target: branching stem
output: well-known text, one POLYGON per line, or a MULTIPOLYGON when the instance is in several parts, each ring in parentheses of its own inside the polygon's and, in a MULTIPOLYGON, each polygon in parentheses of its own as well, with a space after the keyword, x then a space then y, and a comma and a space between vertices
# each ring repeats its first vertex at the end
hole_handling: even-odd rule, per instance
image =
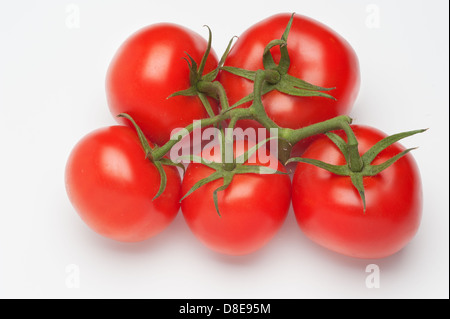
MULTIPOLYGON (((279 159, 284 163, 289 159, 292 146, 304 139, 311 136, 328 132, 332 130, 343 129, 348 134, 348 138, 352 141, 351 146, 357 149, 357 142, 352 133, 350 125, 352 121, 350 117, 343 115, 321 122, 297 129, 283 128, 277 125, 267 114, 262 103, 262 89, 268 78, 273 81, 275 75, 273 70, 258 70, 255 75, 254 92, 254 100, 250 107, 246 108, 230 108, 228 102, 223 86, 217 81, 212 82, 200 81, 197 87, 204 94, 217 98, 221 105, 221 111, 218 115, 200 120, 200 127, 202 128, 218 124, 226 120, 230 120, 229 127, 234 128, 238 120, 245 119, 251 119, 257 121, 268 130, 273 129, 278 129, 279 145, 279 159)), ((182 135, 176 139, 171 139, 165 144, 154 149, 152 153, 153 158, 157 160, 166 155, 174 145, 180 141, 186 135, 182 135)), ((188 133, 192 132, 195 124, 191 124, 186 127, 184 131, 188 133)))

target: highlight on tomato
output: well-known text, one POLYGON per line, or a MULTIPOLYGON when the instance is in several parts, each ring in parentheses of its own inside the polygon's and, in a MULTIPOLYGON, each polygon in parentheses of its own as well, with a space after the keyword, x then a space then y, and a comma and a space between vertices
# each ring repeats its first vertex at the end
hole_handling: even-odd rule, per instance
POLYGON ((197 33, 182 26, 170 23, 159 23, 142 28, 127 38, 118 49, 109 65, 106 77, 106 95, 110 111, 120 124, 130 125, 130 121, 115 117, 122 112, 130 115, 148 138, 157 145, 162 145, 168 141, 173 130, 185 127, 195 120, 206 118, 217 112, 218 106, 216 100, 201 93, 195 91, 196 82, 201 80, 204 72, 213 76, 218 64, 217 58, 209 43, 197 33), (177 92, 192 89, 185 95, 171 96, 177 92))
POLYGON ((161 177, 158 168, 146 156, 136 131, 130 127, 117 125, 97 129, 83 137, 75 146, 69 156, 65 171, 65 183, 68 196, 74 208, 84 222, 94 231, 102 236, 123 242, 137 242, 145 240, 158 234, 168 227, 179 211, 179 207, 181 179, 178 170, 172 166, 163 166, 167 183, 164 190, 158 198, 154 199, 160 188, 161 177))

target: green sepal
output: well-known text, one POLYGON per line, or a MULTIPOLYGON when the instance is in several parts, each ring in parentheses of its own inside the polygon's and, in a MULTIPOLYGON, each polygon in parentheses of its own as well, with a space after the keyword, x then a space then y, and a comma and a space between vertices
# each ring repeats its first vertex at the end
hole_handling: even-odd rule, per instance
POLYGON ((177 96, 197 96, 198 94, 198 92, 196 88, 194 87, 190 87, 190 88, 183 90, 175 92, 170 95, 165 99, 168 99, 177 96))
POLYGON ((207 48, 203 55, 197 72, 202 78, 203 74, 207 59, 209 55, 211 50, 212 40, 212 33, 210 28, 208 27, 210 26, 205 25, 205 26, 208 30, 208 37, 207 48))
POLYGON ((205 109, 210 117, 214 117, 215 115, 212 109, 211 104, 210 104, 208 99, 205 95, 205 94, 198 92, 197 95, 199 99, 200 99, 202 103, 205 108, 205 109))
POLYGON ((293 13, 292 12, 291 17, 283 34, 281 38, 283 41, 287 42, 288 36, 289 33, 292 25, 294 16, 295 16, 295 13, 293 13))
MULTIPOLYGON (((228 169, 226 163, 221 163, 208 161, 197 155, 181 156, 180 158, 188 159, 195 163, 200 163, 214 170, 212 174, 207 177, 200 180, 192 186, 186 194, 181 198, 180 202, 190 195, 199 188, 209 183, 222 178, 224 184, 213 191, 213 199, 216 211, 220 217, 221 216, 218 205, 218 192, 225 190, 231 183, 235 175, 242 174, 287 174, 286 172, 282 172, 265 166, 255 165, 244 165, 248 160, 259 148, 270 140, 276 137, 270 137, 254 146, 239 156, 234 159, 234 164, 232 169, 228 169)), ((222 139, 221 144, 225 143, 222 139)))
POLYGON ((293 157, 295 158, 290 158, 286 163, 286 165, 292 162, 298 162, 310 164, 315 166, 326 170, 337 175, 344 176, 350 176, 350 172, 351 172, 348 167, 348 165, 335 165, 331 164, 315 159, 306 158, 298 157, 293 157))
POLYGON ((331 90, 334 88, 322 88, 311 84, 302 80, 298 79, 286 74, 287 75, 283 76, 279 83, 275 84, 275 89, 281 92, 292 96, 307 97, 311 97, 315 96, 318 97, 322 97, 331 99, 336 100, 332 95, 319 91, 322 90, 331 90), (311 87, 316 88, 311 90, 311 87), (290 81, 294 79, 294 81, 290 81))
POLYGON ((221 69, 232 74, 239 76, 251 81, 255 81, 256 71, 253 71, 240 68, 236 67, 228 66, 223 66, 221 69))
POLYGON ((367 212, 366 211, 366 203, 365 192, 364 188, 363 179, 364 175, 360 173, 352 173, 354 174, 350 174, 350 177, 353 185, 358 192, 360 197, 363 204, 363 213, 367 212))
POLYGON ((209 176, 205 178, 200 180, 195 184, 193 186, 180 200, 180 202, 183 200, 195 191, 204 185, 208 184, 209 183, 218 179, 223 178, 223 177, 220 171, 216 171, 209 176))
POLYGON ((174 166, 178 167, 185 171, 185 166, 181 163, 176 163, 168 158, 162 157, 164 158, 154 159, 153 152, 157 150, 159 146, 156 146, 152 149, 147 139, 142 131, 133 118, 129 114, 125 113, 122 113, 116 116, 120 117, 127 118, 133 125, 136 131, 145 154, 145 158, 150 160, 154 164, 158 171, 160 176, 160 185, 157 193, 152 200, 157 199, 164 191, 166 187, 167 183, 167 176, 164 170, 163 165, 174 166))
POLYGON ((270 51, 273 47, 278 46, 280 46, 280 49, 287 46, 287 44, 286 40, 280 39, 276 39, 271 41, 270 41, 266 46, 263 52, 263 65, 265 69, 273 69, 277 68, 277 65, 274 60, 270 51))
POLYGON ((122 117, 127 119, 131 122, 135 129, 137 133, 145 154, 145 157, 148 158, 152 159, 152 149, 149 144, 148 141, 143 132, 132 117, 129 114, 125 113, 121 113, 116 117, 122 117))
POLYGON ((233 178, 233 175, 231 174, 224 174, 223 177, 223 185, 214 190, 213 195, 213 199, 216 211, 219 217, 221 217, 221 216, 218 205, 218 192, 227 189, 229 185, 230 185, 233 178))
POLYGON ((277 40, 272 41, 267 45, 263 55, 263 64, 266 69, 271 68, 277 68, 280 74, 286 74, 290 66, 290 59, 287 47, 287 41, 288 37, 293 21, 294 16, 294 12, 291 16, 289 21, 281 37, 281 40, 277 41, 277 40), (270 52, 270 50, 278 41, 280 48, 281 58, 278 66, 276 65, 270 52))
MULTIPOLYGON (((312 84, 301 79, 294 77, 290 75, 286 74, 285 76, 286 80, 287 81, 285 82, 290 84, 294 87, 300 89, 312 91, 330 91, 335 89, 335 87, 331 88, 327 88, 315 85, 312 84)), ((330 98, 335 99, 335 98, 331 96, 327 96, 330 98)))
MULTIPOLYGON (((234 108, 239 106, 245 103, 253 101, 253 102, 255 101, 254 97, 254 93, 252 92, 247 96, 241 99, 232 105, 230 108, 234 108)), ((261 91, 261 95, 264 95, 269 92, 273 90, 273 85, 271 85, 266 82, 264 82, 261 91)))
MULTIPOLYGON (((290 61, 287 42, 288 35, 293 22, 294 15, 293 13, 281 38, 270 41, 266 46, 263 52, 263 62, 264 70, 277 71, 278 73, 277 77, 273 77, 273 71, 270 79, 263 84, 262 95, 274 90, 293 96, 306 97, 310 97, 314 96, 327 98, 337 100, 331 95, 322 91, 331 91, 336 88, 326 88, 314 85, 303 80, 287 74, 290 66, 290 61), (280 61, 278 65, 275 63, 270 51, 274 46, 279 46, 281 55, 280 61)), ((227 72, 254 82, 256 75, 256 71, 248 70, 230 66, 223 66, 221 69, 227 72)), ((232 108, 248 102, 253 101, 254 97, 253 93, 251 93, 234 104, 232 108)))
POLYGON ((367 167, 365 171, 366 176, 374 176, 378 174, 390 166, 402 157, 406 155, 408 153, 417 148, 409 148, 393 157, 381 164, 375 165, 367 165, 367 167))
POLYGON ((225 61, 231 49, 233 41, 235 37, 233 37, 229 42, 227 47, 220 60, 217 68, 202 77, 202 78, 204 81, 211 82, 215 80, 225 61))
MULTIPOLYGON (((219 71, 219 66, 214 70, 203 76, 203 74, 207 59, 209 55, 211 50, 212 38, 212 34, 211 30, 208 26, 204 26, 208 28, 209 36, 206 49, 199 64, 190 56, 188 52, 185 52, 187 58, 184 58, 188 65, 190 72, 189 71, 190 86, 189 88, 174 92, 167 97, 167 99, 178 96, 196 96, 199 98, 208 114, 211 117, 215 116, 210 104, 204 92, 200 92, 197 85, 200 81, 204 81, 211 82, 216 78, 219 71)), ((216 98, 215 95, 211 97, 216 98)))
MULTIPOLYGON (((425 129, 421 129, 395 134, 387 137, 379 141, 364 154, 360 158, 362 162, 363 166, 361 171, 352 171, 349 161, 348 155, 349 151, 349 144, 343 139, 332 131, 325 134, 338 148, 346 159, 347 164, 343 165, 337 165, 331 164, 318 160, 314 159, 297 157, 289 159, 286 164, 293 162, 298 162, 310 164, 340 176, 350 176, 353 185, 358 192, 362 201, 364 214, 366 210, 366 202, 363 178, 369 176, 375 176, 392 165, 398 160, 416 148, 409 148, 397 154, 383 163, 376 165, 371 164, 378 154, 385 149, 396 142, 406 137, 427 131, 425 129)), ((351 146, 357 147, 357 144, 351 146)))
POLYGON ((425 132, 428 129, 418 129, 420 130, 416 130, 404 132, 392 135, 385 138, 380 141, 370 148, 362 157, 363 162, 366 163, 370 164, 375 158, 378 154, 389 146, 402 139, 419 133, 425 132))
POLYGON ((159 173, 160 177, 160 185, 159 189, 157 193, 153 198, 152 200, 154 200, 158 198, 164 191, 166 187, 167 183, 167 176, 164 170, 162 163, 159 161, 154 161, 153 163, 157 169, 159 173))
POLYGON ((181 169, 182 169, 183 173, 185 172, 185 166, 181 163, 176 163, 171 160, 168 158, 162 158, 158 160, 161 164, 169 166, 173 166, 178 167, 181 169))
POLYGON ((339 148, 339 149, 344 156, 345 159, 348 164, 349 159, 348 156, 348 149, 347 144, 343 138, 342 138, 338 135, 332 132, 328 132, 324 134, 339 148))

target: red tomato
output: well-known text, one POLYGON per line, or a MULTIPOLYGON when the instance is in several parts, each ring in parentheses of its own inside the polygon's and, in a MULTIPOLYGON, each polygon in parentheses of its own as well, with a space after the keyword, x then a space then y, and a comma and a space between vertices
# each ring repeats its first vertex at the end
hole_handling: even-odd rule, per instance
POLYGON ((156 235, 166 228, 176 216, 179 210, 180 191, 181 181, 178 171, 173 167, 164 167, 167 177, 167 185, 165 191, 156 200, 151 199, 157 194, 160 184, 160 176, 155 165, 145 158, 145 154, 135 131, 127 126, 113 126, 95 130, 80 140, 73 149, 66 165, 65 179, 67 194, 75 209, 85 223, 96 232, 102 235, 119 241, 130 242, 141 241, 156 235))
MULTIPOLYGON (((309 164, 299 163, 293 177, 293 207, 297 221, 306 236, 324 247, 345 255, 361 258, 382 258, 394 254, 405 246, 415 236, 420 223, 422 211, 422 191, 420 175, 412 155, 408 153, 382 172, 372 177, 363 177, 367 209, 364 214, 361 198, 352 184, 350 177, 337 175, 309 164)), ((311 158, 337 165, 345 165, 345 159, 333 142, 323 135, 312 143, 302 156, 306 158, 311 158)), ((387 135, 373 128, 365 126, 353 126, 353 130, 358 141, 360 154, 364 153, 377 142, 387 135)), ((398 142, 381 151, 372 163, 373 165, 380 164, 404 150, 398 142)), ((342 137, 346 139, 345 134, 337 132, 342 137)))
MULTIPOLYGON (((280 126, 295 129, 319 122, 341 115, 349 113, 359 92, 360 80, 359 61, 354 51, 347 41, 328 27, 310 18, 295 14, 287 41, 287 46, 290 58, 290 66, 288 74, 318 86, 337 89, 327 92, 338 100, 321 97, 297 97, 284 94, 277 91, 272 91, 264 95, 262 100, 266 111, 269 117, 280 126)), ((270 17, 252 26, 244 32, 234 44, 225 62, 225 66, 236 67, 254 71, 264 68, 262 58, 264 49, 271 40, 280 39, 292 14, 279 14, 270 17)), ((253 92, 253 82, 225 71, 220 73, 220 80, 226 91, 231 105, 253 92)), ((237 123, 243 128, 250 127, 261 127, 256 121, 242 120, 237 123)), ((278 46, 271 50, 274 60, 277 64, 280 59, 280 50, 278 46)), ((247 102, 244 106, 251 105, 247 102)))
MULTIPOLYGON (((229 255, 242 255, 255 252, 269 242, 280 228, 286 217, 290 206, 291 190, 290 179, 288 175, 274 174, 244 174, 235 175, 230 185, 224 190, 218 192, 218 206, 221 217, 216 211, 213 199, 213 192, 223 184, 223 178, 204 185, 182 200, 181 204, 182 212, 187 223, 192 232, 204 245, 217 252, 229 255)), ((182 184, 182 193, 186 194, 197 181, 210 175, 214 170, 200 163, 191 163, 187 169, 182 184)), ((257 152, 243 165, 257 165, 270 166, 269 162, 262 162, 257 152)), ((211 153, 211 147, 202 152, 205 159, 220 162, 220 152, 211 153)), ((247 149, 248 143, 240 141, 235 143, 236 149, 247 149)), ((277 159, 272 157, 270 162, 276 163, 279 171, 286 171, 277 159)), ((242 154, 237 151, 237 155, 242 154)))
MULTIPOLYGON (((199 65, 208 43, 199 35, 183 27, 173 24, 161 23, 144 28, 130 36, 121 46, 111 62, 106 77, 106 91, 109 107, 113 116, 123 113, 128 113, 135 121, 149 139, 158 145, 162 145, 169 140, 173 129, 183 128, 190 124, 197 119, 207 118, 208 114, 199 98, 195 96, 177 96, 167 99, 172 93, 190 88, 190 72, 186 59, 188 53, 199 65)), ((204 68, 205 74, 215 69, 218 63, 215 54, 212 49, 204 68)), ((217 112, 217 104, 214 100, 210 99, 213 111, 217 112)), ((118 117, 119 123, 130 125, 130 122, 118 117)))

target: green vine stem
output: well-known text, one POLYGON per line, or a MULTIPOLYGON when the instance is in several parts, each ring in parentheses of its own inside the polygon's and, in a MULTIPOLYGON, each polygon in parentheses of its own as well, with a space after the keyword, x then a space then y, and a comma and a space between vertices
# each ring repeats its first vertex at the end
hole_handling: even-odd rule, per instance
POLYGON ((271 73, 271 71, 267 72, 266 70, 258 70, 255 75, 254 90, 254 100, 250 108, 253 118, 269 130, 274 128, 278 129, 278 156, 280 161, 284 164, 290 158, 292 147, 300 141, 308 137, 338 129, 343 129, 354 137, 348 137, 355 143, 356 149, 357 151, 357 142, 350 128, 352 120, 349 116, 343 115, 321 122, 297 129, 283 128, 277 125, 274 121, 270 119, 265 111, 261 98, 263 94, 262 88, 267 78, 267 73, 271 73))
MULTIPOLYGON (((209 95, 217 96, 226 106, 218 115, 200 120, 200 127, 202 128, 213 125, 216 125, 224 121, 229 120, 233 123, 230 128, 234 127, 235 123, 239 120, 244 119, 251 119, 257 121, 267 129, 278 129, 279 154, 278 154, 280 161, 284 164, 289 158, 292 147, 298 142, 305 138, 324 133, 334 130, 341 129, 351 132, 349 125, 353 122, 349 116, 343 115, 318 123, 297 129, 282 128, 269 118, 262 103, 262 89, 268 78, 272 76, 272 71, 258 70, 255 75, 254 94, 254 99, 252 104, 247 108, 238 108, 228 107, 228 103, 225 91, 222 85, 216 85, 217 82, 203 83, 198 87, 206 90, 209 95)), ((183 130, 185 134, 172 139, 165 144, 152 150, 152 157, 157 160, 161 158, 167 154, 173 146, 194 129, 194 124, 191 124, 183 130)), ((355 140, 355 144, 357 148, 357 141, 355 140)))

